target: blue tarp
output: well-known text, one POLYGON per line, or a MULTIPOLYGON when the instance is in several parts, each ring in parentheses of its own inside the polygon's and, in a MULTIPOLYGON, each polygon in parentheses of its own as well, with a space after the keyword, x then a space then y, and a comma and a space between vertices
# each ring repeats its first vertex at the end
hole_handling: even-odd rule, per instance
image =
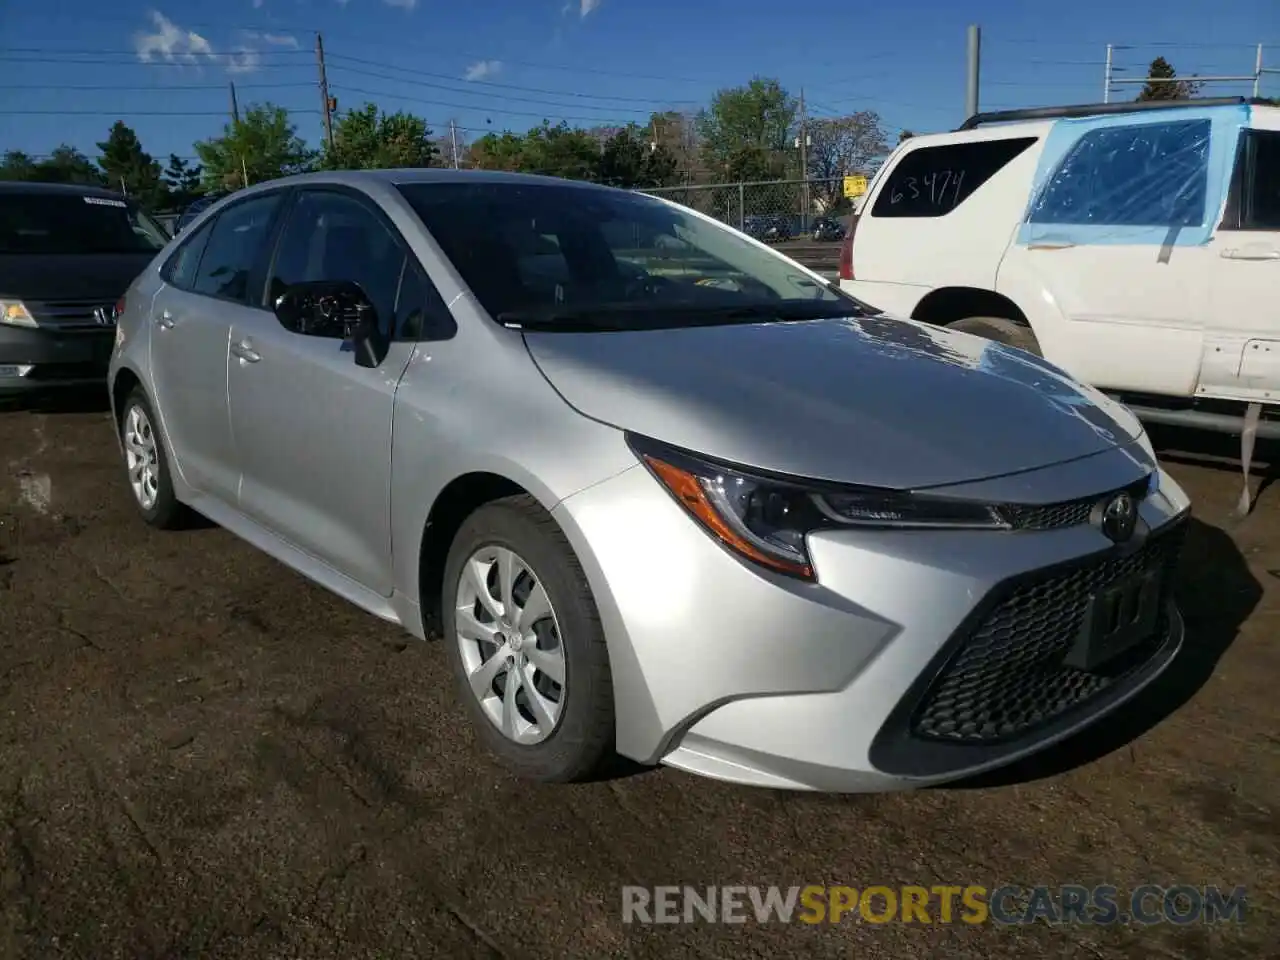
POLYGON ((1034 180, 1030 203, 1018 236, 1018 244, 1195 246, 1207 243, 1218 221, 1227 191, 1240 132, 1250 121, 1248 105, 1160 110, 1159 115, 1129 114, 1057 121, 1047 137, 1034 180))

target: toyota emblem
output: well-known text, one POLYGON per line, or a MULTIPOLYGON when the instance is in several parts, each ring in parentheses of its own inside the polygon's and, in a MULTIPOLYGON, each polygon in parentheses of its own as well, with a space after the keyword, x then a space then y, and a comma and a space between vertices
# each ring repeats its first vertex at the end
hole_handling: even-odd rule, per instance
POLYGON ((1099 526, 1103 534, 1114 543, 1124 543, 1132 537, 1137 523, 1137 506, 1132 496, 1124 491, 1113 497, 1102 506, 1099 526))
POLYGON ((106 327, 115 326, 117 322, 117 312, 114 305, 96 307, 93 311, 93 316, 97 325, 106 327))

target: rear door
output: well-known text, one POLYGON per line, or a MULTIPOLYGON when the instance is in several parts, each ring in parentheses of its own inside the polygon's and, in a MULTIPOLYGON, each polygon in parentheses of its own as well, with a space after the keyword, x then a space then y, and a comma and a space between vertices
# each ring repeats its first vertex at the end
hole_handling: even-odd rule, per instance
POLYGON ((1252 127, 1242 132, 1230 194, 1223 220, 1212 242, 1211 304, 1208 333, 1198 392, 1200 396, 1280 402, 1280 178, 1280 110, 1256 109, 1252 127))
POLYGON ((266 297, 237 317, 231 328, 232 361, 229 372, 230 415, 241 472, 239 509, 283 539, 365 587, 388 597, 392 591, 390 511, 391 433, 395 391, 416 345, 413 338, 393 329, 403 277, 412 260, 400 235, 371 200, 356 192, 334 187, 299 190, 292 204, 269 273, 266 297), (373 302, 380 322, 394 336, 388 355, 377 370, 357 366, 350 346, 340 336, 305 334, 285 327, 267 306, 292 283, 323 280, 357 282, 373 302))
POLYGON ((998 291, 1050 319, 1034 325, 1045 356, 1078 378, 1099 387, 1190 397, 1197 382, 1210 303, 1209 278, 1217 255, 1206 246, 1226 191, 1230 146, 1237 134, 1233 116, 1218 108, 1161 111, 1159 117, 1136 115, 1058 121, 1047 139, 1027 214, 999 269, 998 291))
POLYGON ((255 195, 228 207, 189 236, 162 269, 165 283, 152 302, 151 368, 155 400, 176 463, 184 480, 196 491, 234 506, 239 475, 226 403, 229 330, 234 320, 246 310, 251 270, 268 237, 282 195, 278 192, 255 195))

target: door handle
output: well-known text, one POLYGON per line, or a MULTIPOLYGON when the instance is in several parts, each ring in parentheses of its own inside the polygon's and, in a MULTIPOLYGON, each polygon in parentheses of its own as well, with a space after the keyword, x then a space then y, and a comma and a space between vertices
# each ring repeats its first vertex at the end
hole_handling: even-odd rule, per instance
POLYGON ((175 325, 175 320, 168 310, 164 310, 155 317, 155 324, 162 329, 172 329, 175 325))
POLYGON ((1230 259, 1246 261, 1280 261, 1280 250, 1271 249, 1244 248, 1246 249, 1228 249, 1222 251, 1221 258, 1230 259))
POLYGON ((243 361, 251 363, 255 363, 261 360, 261 355, 254 350, 250 341, 243 340, 231 345, 230 352, 235 356, 243 361))

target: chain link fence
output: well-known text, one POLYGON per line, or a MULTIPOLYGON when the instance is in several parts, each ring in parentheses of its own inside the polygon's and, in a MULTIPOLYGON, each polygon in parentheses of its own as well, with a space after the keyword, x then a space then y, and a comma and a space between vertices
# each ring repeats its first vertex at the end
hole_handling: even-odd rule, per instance
POLYGON ((716 218, 730 226, 759 238, 785 240, 799 238, 812 234, 819 221, 849 212, 840 202, 843 196, 843 178, 788 180, 681 186, 646 189, 641 192, 667 199, 716 218))

